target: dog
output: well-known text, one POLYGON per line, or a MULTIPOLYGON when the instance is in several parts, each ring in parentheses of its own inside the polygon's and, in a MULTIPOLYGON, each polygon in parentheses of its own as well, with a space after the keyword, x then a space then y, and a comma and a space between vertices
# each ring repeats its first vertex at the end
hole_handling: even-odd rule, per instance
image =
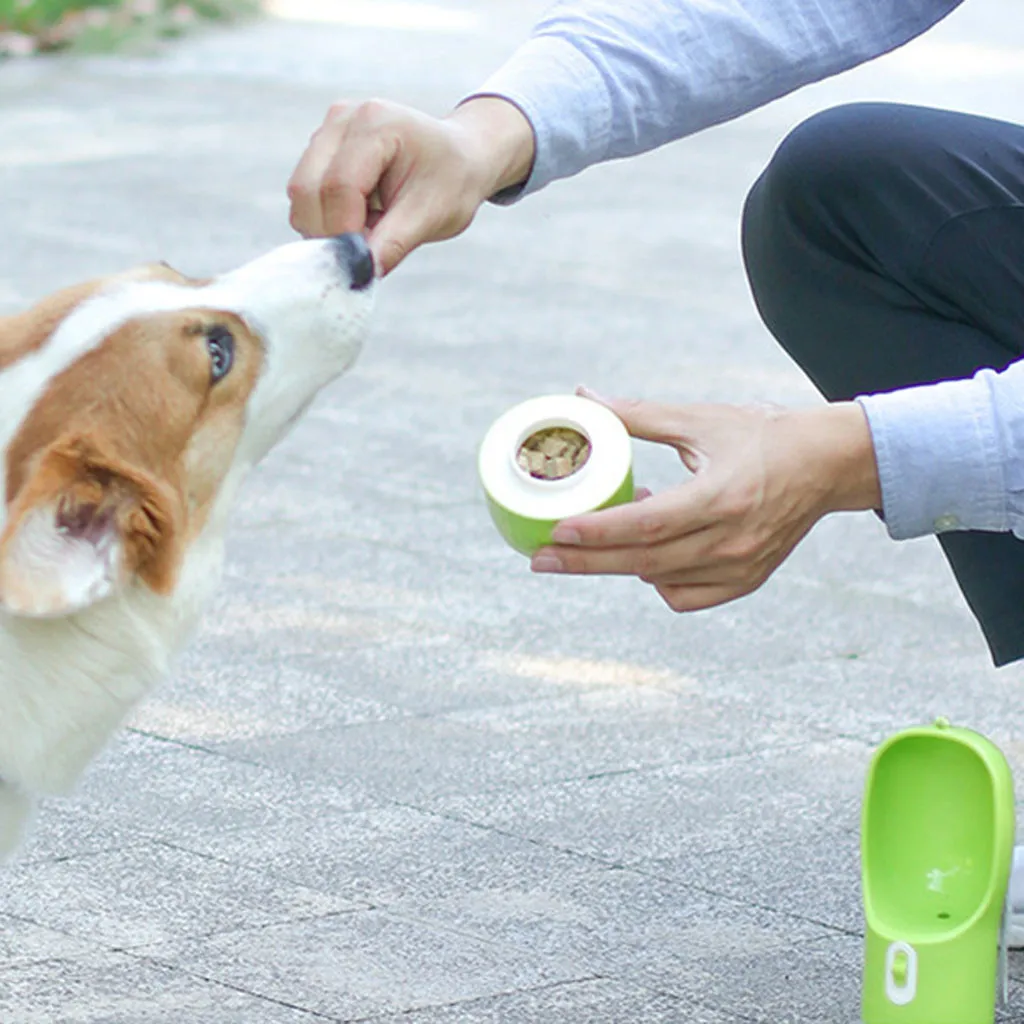
POLYGON ((362 346, 375 291, 374 261, 362 235, 342 235, 334 239, 294 242, 212 281, 191 279, 160 263, 60 291, 27 311, 0 320, 0 434, 5 490, 0 510, 0 858, 17 848, 39 797, 67 794, 129 712, 163 676, 192 634, 219 578, 231 506, 248 471, 287 433, 323 387, 351 367, 362 346))

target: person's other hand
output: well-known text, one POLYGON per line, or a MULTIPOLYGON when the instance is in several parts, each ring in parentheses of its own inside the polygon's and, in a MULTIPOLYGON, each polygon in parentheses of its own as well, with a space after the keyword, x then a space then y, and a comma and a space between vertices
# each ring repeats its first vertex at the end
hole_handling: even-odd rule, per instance
POLYGON ((297 166, 288 187, 292 226, 305 237, 320 237, 366 230, 380 273, 387 274, 421 243, 451 238, 467 228, 481 204, 501 189, 527 180, 535 153, 532 127, 516 106, 495 96, 470 99, 442 120, 397 104, 378 100, 355 103, 340 102, 331 107, 297 166))
POLYGON ((760 587, 820 518, 832 511, 881 508, 881 495, 870 432, 862 407, 850 401, 807 410, 719 405, 672 406, 638 401, 611 400, 605 403, 621 418, 633 436, 673 446, 694 476, 674 488, 626 505, 563 520, 554 531, 555 544, 534 554, 533 571, 579 574, 629 574, 651 583, 669 606, 679 612, 703 609, 738 598, 760 587))

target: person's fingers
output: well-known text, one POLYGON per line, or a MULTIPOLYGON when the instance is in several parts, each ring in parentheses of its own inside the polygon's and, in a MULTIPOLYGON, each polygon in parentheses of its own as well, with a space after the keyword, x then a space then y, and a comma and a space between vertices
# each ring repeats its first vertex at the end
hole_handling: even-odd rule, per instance
POLYGON ((335 236, 349 232, 360 232, 365 229, 367 218, 367 208, 365 192, 358 183, 342 180, 334 176, 329 172, 322 182, 320 193, 321 225, 321 237, 335 236))
POLYGON ((305 236, 321 236, 360 231, 367 234, 379 273, 388 273, 419 245, 452 237, 467 228, 489 189, 488 151, 468 127, 383 101, 367 101, 356 105, 336 104, 314 136, 293 175, 289 186, 293 226, 305 236))
POLYGON ((540 550, 533 557, 531 567, 535 573, 553 572, 575 575, 635 575, 650 583, 669 607, 678 612, 695 611, 726 603, 751 592, 759 587, 765 580, 760 575, 752 576, 742 571, 736 573, 737 579, 723 579, 723 571, 696 570, 690 575, 676 575, 675 581, 651 580, 643 570, 645 566, 641 549, 631 548, 594 551, 553 547, 540 550))
POLYGON ((530 566, 537 572, 558 572, 577 575, 609 574, 614 575, 635 575, 649 583, 678 577, 681 583, 690 575, 703 579, 723 578, 727 575, 741 575, 741 570, 729 559, 721 559, 714 554, 717 531, 711 527, 662 544, 601 547, 566 546, 554 544, 537 551, 530 566), (720 561, 724 562, 723 566, 716 565, 720 561))
POLYGON ((644 501, 653 496, 652 491, 645 487, 640 487, 635 489, 633 501, 638 502, 644 501))
POLYGON ((395 160, 399 146, 397 138, 389 132, 370 133, 353 123, 347 129, 333 153, 320 181, 320 200, 324 233, 330 235, 363 231, 367 225, 368 217, 381 184, 395 160))
POLYGON ((641 501, 616 506, 595 512, 562 520, 552 532, 556 544, 596 548, 655 545, 702 530, 717 520, 709 496, 699 477, 641 501))
POLYGON ((313 136, 289 182, 288 193, 291 203, 291 222, 294 229, 307 237, 320 237, 364 230, 371 205, 370 198, 375 195, 379 183, 395 155, 398 144, 394 134, 383 130, 380 122, 384 116, 375 104, 369 103, 356 107, 340 101, 330 108, 324 122, 313 136))
POLYGON ((336 132, 329 135, 322 127, 312 138, 290 179, 287 190, 291 206, 290 223, 294 230, 305 237, 320 237, 324 236, 322 209, 320 199, 320 183, 324 172, 330 161, 336 132))
POLYGON ((399 201, 389 210, 384 212, 376 222, 368 237, 369 244, 381 276, 385 276, 401 263, 410 252, 425 240, 421 212, 417 210, 415 202, 399 201))
POLYGON ((536 573, 555 573, 571 575, 640 575, 638 570, 641 563, 639 555, 645 549, 635 548, 614 548, 597 550, 564 548, 554 546, 540 549, 531 559, 531 570, 536 573))
POLYGON ((576 389, 577 394, 601 403, 613 411, 624 423, 631 436, 645 440, 675 445, 679 440, 681 420, 681 408, 675 405, 638 400, 607 398, 596 393, 585 387, 581 386, 576 389))

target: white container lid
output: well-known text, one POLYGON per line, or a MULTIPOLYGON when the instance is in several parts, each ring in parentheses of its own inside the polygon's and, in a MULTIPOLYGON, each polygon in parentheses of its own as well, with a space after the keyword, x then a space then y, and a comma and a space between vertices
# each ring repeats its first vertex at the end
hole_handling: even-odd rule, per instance
POLYGON ((530 399, 512 408, 497 419, 485 436, 480 448, 478 464, 480 478, 485 490, 493 500, 515 514, 531 520, 557 520, 596 509, 608 502, 620 488, 631 466, 632 458, 631 439, 622 421, 609 409, 593 400, 573 395, 552 395, 530 399), (568 427, 576 430, 588 439, 592 450, 585 464, 567 477, 553 480, 537 479, 521 468, 517 460, 520 445, 532 434, 549 427, 568 427))

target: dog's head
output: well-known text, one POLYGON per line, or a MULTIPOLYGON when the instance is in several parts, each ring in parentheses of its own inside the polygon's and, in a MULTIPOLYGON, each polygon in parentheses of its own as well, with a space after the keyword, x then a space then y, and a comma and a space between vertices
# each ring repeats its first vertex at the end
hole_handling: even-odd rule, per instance
POLYGON ((0 506, 0 608, 17 615, 60 616, 78 612, 137 580, 158 594, 171 594, 190 544, 208 527, 222 524, 230 501, 247 470, 270 450, 326 384, 350 367, 360 349, 372 299, 374 263, 360 236, 346 235, 333 240, 291 243, 223 277, 208 281, 190 280, 162 263, 60 292, 24 313, 0 321, 0 443, 4 489, 0 506))

